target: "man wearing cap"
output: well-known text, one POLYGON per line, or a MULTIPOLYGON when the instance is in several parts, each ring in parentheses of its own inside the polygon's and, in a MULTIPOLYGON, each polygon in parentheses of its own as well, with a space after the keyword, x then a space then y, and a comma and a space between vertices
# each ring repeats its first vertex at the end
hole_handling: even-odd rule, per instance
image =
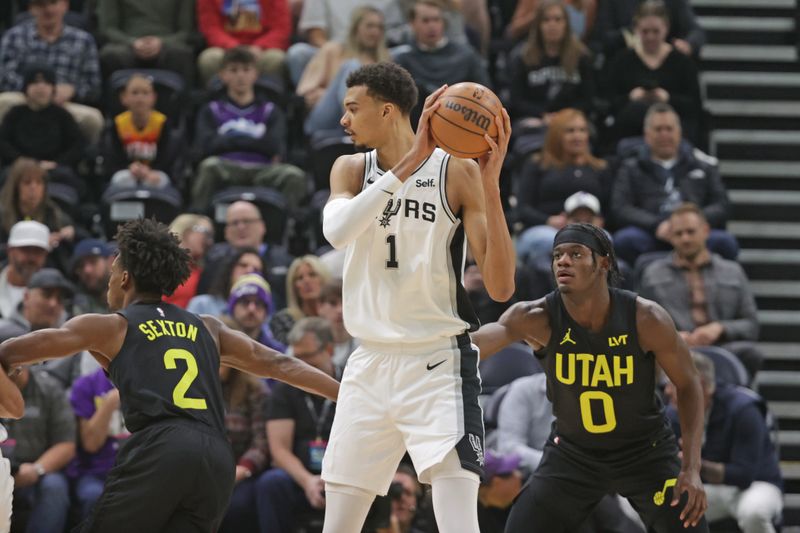
POLYGON ((73 116, 86 137, 93 143, 97 141, 103 125, 103 117, 99 110, 82 104, 94 102, 101 95, 100 68, 97 50, 93 37, 89 33, 64 23, 64 18, 69 6, 68 0, 30 0, 29 5, 32 18, 13 27, 3 34, 0 44, 0 112, 0 118, 13 106, 24 102, 22 72, 29 60, 44 61, 55 70, 56 84, 54 101, 59 105, 63 105, 73 116))
MULTIPOLYGON (((11 378, 21 391, 26 405, 24 419, 7 423, 9 439, 16 441, 15 447, 5 447, 4 454, 10 459, 15 480, 15 502, 24 499, 32 508, 27 531, 63 533, 69 504, 69 489, 66 477, 61 471, 75 455, 75 424, 74 415, 62 386, 42 368, 30 369, 24 366, 22 371, 11 378)), ((8 319, 0 320, 0 341, 36 330, 59 326, 63 317, 65 296, 72 293, 72 286, 57 269, 43 268, 31 277, 19 311, 8 319)))
POLYGON ((8 318, 15 312, 25 293, 25 289, 33 274, 43 267, 50 249, 49 238, 50 234, 49 229, 45 225, 35 221, 21 221, 12 226, 9 234, 8 245, 8 264, 0 272, 0 317, 8 318))
POLYGON ((228 305, 228 314, 234 323, 232 325, 239 329, 253 339, 277 351, 285 352, 286 346, 275 339, 268 325, 268 319, 272 311, 272 298, 269 284, 258 274, 247 274, 240 277, 231 289, 228 305))
POLYGON ((96 313, 108 313, 108 306, 106 298, 106 294, 111 267, 112 248, 102 240, 96 239, 84 239, 78 243, 74 250, 70 263, 70 270, 77 280, 78 284, 77 291, 73 303, 73 314, 96 313))

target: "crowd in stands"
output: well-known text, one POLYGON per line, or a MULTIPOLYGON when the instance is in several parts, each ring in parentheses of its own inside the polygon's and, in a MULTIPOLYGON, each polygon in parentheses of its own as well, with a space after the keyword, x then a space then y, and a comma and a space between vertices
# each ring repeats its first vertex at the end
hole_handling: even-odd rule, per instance
MULTIPOLYGON (((501 182, 506 217, 518 250, 517 292, 509 303, 491 301, 475 263, 467 261, 464 284, 482 322, 494 321, 514 301, 537 299, 553 288, 550 251, 555 233, 570 222, 592 222, 612 236, 625 275, 624 286, 660 303, 671 315, 703 373, 709 416, 703 456, 711 520, 733 518, 744 532, 768 531, 781 517, 782 485, 765 402, 749 388, 761 365, 755 300, 737 258, 739 244, 725 228, 731 210, 717 159, 704 152, 708 131, 698 79, 698 56, 706 38, 687 0, 6 0, 0 8, 0 340, 58 324, 80 313, 107 312, 105 294, 118 221, 152 215, 169 224, 193 258, 192 275, 167 301, 195 312, 211 314, 269 347, 289 353, 338 378, 357 343, 342 322, 342 253, 327 245, 319 228, 329 169, 335 156, 356 151, 339 123, 347 76, 361 65, 393 60, 413 74, 422 100, 441 85, 473 80, 494 89, 510 112, 514 131, 501 182)), ((90 512, 127 430, 119 414, 119 395, 89 353, 32 367, 13 377, 27 402, 24 419, 3 422, 10 437, 1 445, 15 476, 14 531, 61 533, 90 512)), ((220 370, 229 439, 237 459, 236 486, 221 532, 312 532, 321 524, 324 499, 319 467, 336 405, 294 388, 224 368, 220 370)), ((512 501, 539 460, 552 417, 543 374, 526 371, 496 390, 485 390, 489 450, 478 503, 482 532, 502 531, 512 501)), ((388 498, 377 498, 364 531, 423 533, 436 531, 429 494, 408 463, 400 464, 388 498)), ((585 525, 585 531, 644 531, 622 501, 608 497, 585 525)), ((670 404, 670 383, 662 383, 664 402, 670 404)))

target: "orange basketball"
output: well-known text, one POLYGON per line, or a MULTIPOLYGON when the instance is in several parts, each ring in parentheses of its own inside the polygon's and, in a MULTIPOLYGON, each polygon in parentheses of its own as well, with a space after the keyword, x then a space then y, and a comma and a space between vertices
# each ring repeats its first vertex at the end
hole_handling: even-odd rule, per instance
POLYGON ((432 135, 438 146, 455 157, 472 159, 479 157, 491 150, 483 135, 487 133, 496 141, 498 134, 494 116, 501 116, 502 105, 496 95, 489 89, 480 84, 469 82, 463 82, 448 87, 438 100, 442 103, 430 118, 430 126, 432 135))

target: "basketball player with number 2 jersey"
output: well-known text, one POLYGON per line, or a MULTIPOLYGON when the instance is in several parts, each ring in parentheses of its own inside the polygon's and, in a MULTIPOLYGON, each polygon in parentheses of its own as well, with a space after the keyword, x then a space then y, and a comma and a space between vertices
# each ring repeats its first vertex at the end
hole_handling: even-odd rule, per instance
POLYGON ((437 100, 446 87, 436 90, 425 103, 415 136, 408 117, 417 100, 416 86, 408 71, 388 62, 363 67, 349 75, 341 123, 356 144, 373 148, 370 153, 339 157, 331 172, 331 195, 323 213, 323 232, 333 247, 346 250, 343 283, 343 310, 346 329, 362 343, 350 357, 344 373, 330 440, 324 457, 322 477, 326 483, 326 513, 323 533, 359 533, 374 496, 387 492, 400 459, 407 449, 422 481, 431 484, 437 524, 441 533, 478 533, 477 496, 483 461, 483 424, 477 398, 481 388, 477 370, 478 354, 467 333, 478 325, 461 282, 468 245, 484 277, 490 297, 503 302, 513 295, 515 256, 501 206, 498 182, 511 130, 507 113, 495 118, 499 131, 497 143, 486 135, 491 151, 478 162, 453 158, 434 146, 429 127, 430 116, 440 104, 437 100))
POLYGON ((140 219, 127 222, 117 233, 119 252, 112 265, 108 289, 108 304, 115 314, 86 314, 75 317, 59 328, 39 330, 4 342, 0 347, 0 360, 5 368, 49 358, 65 357, 84 350, 89 351, 106 370, 119 391, 123 416, 132 435, 119 449, 115 465, 106 478, 103 492, 88 519, 78 528, 83 533, 216 532, 227 509, 234 483, 235 463, 224 425, 224 408, 219 373, 220 364, 265 377, 270 376, 335 400, 339 384, 326 374, 293 357, 285 356, 227 327, 214 317, 196 315, 161 300, 186 280, 190 272, 188 252, 166 226, 152 220, 140 219))

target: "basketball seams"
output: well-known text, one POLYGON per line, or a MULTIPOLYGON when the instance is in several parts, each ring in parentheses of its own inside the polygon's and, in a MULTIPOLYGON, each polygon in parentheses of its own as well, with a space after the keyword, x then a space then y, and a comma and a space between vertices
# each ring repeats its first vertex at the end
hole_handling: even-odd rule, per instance
POLYGON ((469 158, 478 157, 484 153, 484 151, 468 152, 463 151, 456 148, 440 140, 436 134, 431 130, 434 139, 438 145, 447 151, 456 157, 463 158, 469 158))
MULTIPOLYGON (((434 112, 434 115, 454 126, 473 135, 475 135, 482 139, 483 139, 484 132, 479 132, 468 129, 441 114, 437 111, 434 112)), ((495 136, 490 136, 496 141, 498 137, 496 134, 495 136)))

